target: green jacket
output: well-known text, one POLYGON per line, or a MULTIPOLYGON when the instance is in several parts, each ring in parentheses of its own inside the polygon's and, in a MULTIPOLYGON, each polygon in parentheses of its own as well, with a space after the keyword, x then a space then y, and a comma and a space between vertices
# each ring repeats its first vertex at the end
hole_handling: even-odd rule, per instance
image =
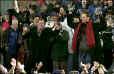
MULTIPOLYGON (((54 43, 53 43, 52 47, 52 51, 51 56, 53 60, 66 60, 68 55, 68 42, 69 36, 67 31, 63 30, 61 31, 63 32, 58 32, 56 36, 55 37, 54 43)), ((56 31, 55 30, 55 32, 56 32, 56 31)))

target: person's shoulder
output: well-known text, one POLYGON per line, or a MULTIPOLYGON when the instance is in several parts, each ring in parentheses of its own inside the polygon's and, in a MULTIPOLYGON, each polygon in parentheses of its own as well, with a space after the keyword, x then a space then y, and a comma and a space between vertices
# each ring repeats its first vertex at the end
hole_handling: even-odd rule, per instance
POLYGON ((94 9, 95 8, 94 5, 89 5, 88 7, 89 11, 90 9, 94 9))
POLYGON ((5 31, 9 31, 10 32, 14 30, 10 27, 5 31))
POLYGON ((43 29, 46 30, 51 31, 53 29, 51 28, 46 27, 46 28, 43 29))
POLYGON ((47 33, 51 33, 52 32, 52 28, 49 28, 47 27, 43 29, 43 32, 47 33))
POLYGON ((37 29, 36 26, 31 26, 30 29, 30 31, 33 31, 37 29))
POLYGON ((63 33, 67 33, 69 32, 65 29, 63 29, 62 31, 63 33))

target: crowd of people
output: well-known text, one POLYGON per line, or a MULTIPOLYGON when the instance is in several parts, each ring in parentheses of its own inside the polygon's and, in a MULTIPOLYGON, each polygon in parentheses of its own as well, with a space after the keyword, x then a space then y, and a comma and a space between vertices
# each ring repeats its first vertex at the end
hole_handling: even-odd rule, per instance
POLYGON ((44 0, 44 2, 39 5, 31 4, 27 7, 23 7, 18 13, 15 8, 9 9, 2 15, 0 13, 0 73, 7 74, 7 73, 14 74, 36 74, 40 73, 53 74, 106 74, 110 74, 114 73, 114 13, 113 0, 78 0, 74 1, 68 0, 58 0, 54 2, 49 3, 48 0, 44 0))

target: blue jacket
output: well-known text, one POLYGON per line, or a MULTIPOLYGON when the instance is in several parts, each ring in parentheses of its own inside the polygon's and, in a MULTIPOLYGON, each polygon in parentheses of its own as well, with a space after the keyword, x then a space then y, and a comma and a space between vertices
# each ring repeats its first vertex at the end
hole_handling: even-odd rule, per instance
POLYGON ((103 13, 103 8, 99 6, 91 5, 88 7, 88 12, 89 12, 94 22, 95 20, 96 22, 97 16, 96 17, 95 12, 96 8, 101 8, 102 15, 103 13))
POLYGON ((17 52, 17 48, 18 44, 19 34, 18 30, 15 30, 12 28, 9 29, 9 33, 8 38, 9 36, 8 41, 8 45, 9 49, 8 53, 11 54, 16 54, 17 52))

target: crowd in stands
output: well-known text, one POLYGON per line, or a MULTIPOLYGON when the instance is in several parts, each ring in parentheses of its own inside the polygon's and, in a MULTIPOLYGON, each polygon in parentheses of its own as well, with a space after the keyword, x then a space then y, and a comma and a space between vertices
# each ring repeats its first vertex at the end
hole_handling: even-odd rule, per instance
POLYGON ((57 0, 53 2, 49 3, 48 0, 44 0, 41 4, 37 5, 33 4, 30 4, 29 7, 23 7, 18 13, 15 8, 8 9, 3 16, 0 12, 0 74, 38 74, 42 73, 47 74, 113 74, 114 72, 114 5, 113 0, 57 0))

